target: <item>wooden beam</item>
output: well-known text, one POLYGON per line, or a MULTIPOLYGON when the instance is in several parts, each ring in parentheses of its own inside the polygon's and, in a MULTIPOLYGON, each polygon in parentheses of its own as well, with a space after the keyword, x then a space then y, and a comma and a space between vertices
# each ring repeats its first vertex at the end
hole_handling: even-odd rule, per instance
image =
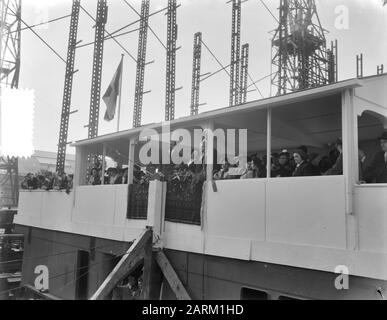
POLYGON ((63 300, 51 294, 42 292, 38 290, 34 287, 30 285, 25 285, 23 288, 31 292, 35 295, 39 296, 39 297, 44 299, 47 300, 63 300))
POLYGON ((151 284, 152 268, 152 252, 153 254, 152 245, 152 238, 150 238, 145 248, 144 257, 143 280, 142 293, 141 299, 144 300, 149 300, 150 298, 150 288, 151 284))
POLYGON ((168 283, 175 294, 177 299, 180 300, 191 300, 191 299, 185 288, 163 251, 158 251, 155 255, 156 260, 165 278, 168 282, 168 283))
POLYGON ((153 233, 151 229, 145 229, 141 234, 134 242, 131 246, 127 252, 113 270, 108 276, 96 292, 89 300, 104 300, 118 284, 121 281, 137 267, 140 261, 144 259, 144 252, 147 245, 152 244, 153 233), (149 238, 151 240, 149 243, 149 238))

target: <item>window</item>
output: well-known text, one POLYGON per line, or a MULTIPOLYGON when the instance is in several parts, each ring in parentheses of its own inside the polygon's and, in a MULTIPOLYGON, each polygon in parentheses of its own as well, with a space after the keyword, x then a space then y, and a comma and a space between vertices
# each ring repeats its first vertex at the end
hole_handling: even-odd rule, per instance
POLYGON ((341 95, 327 97, 294 103, 272 109, 271 114, 271 177, 275 178, 295 176, 299 177, 304 176, 337 175, 343 175, 342 154, 342 122, 341 95))
POLYGON ((269 300, 269 296, 268 296, 267 292, 261 291, 261 290, 246 288, 242 288, 241 291, 241 300, 269 300))
POLYGON ((387 140, 381 139, 380 138, 385 135, 386 130, 383 128, 387 127, 387 118, 373 111, 365 111, 358 118, 358 163, 359 171, 355 173, 358 182, 363 183, 387 183, 387 172, 384 153, 387 152, 387 140))

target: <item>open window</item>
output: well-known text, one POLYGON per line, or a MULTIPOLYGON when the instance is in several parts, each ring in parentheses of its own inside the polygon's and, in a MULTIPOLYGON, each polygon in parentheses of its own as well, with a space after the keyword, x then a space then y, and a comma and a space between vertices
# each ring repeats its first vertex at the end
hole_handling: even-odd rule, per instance
POLYGON ((358 157, 359 171, 355 173, 356 180, 362 184, 381 183, 387 183, 387 178, 384 160, 384 154, 387 150, 387 146, 382 146, 382 140, 379 139, 387 127, 387 118, 384 116, 374 111, 366 110, 358 117, 358 157))
POLYGON ((330 175, 343 175, 341 142, 342 132, 342 108, 341 95, 334 95, 332 96, 319 98, 312 100, 299 102, 282 106, 272 109, 271 114, 271 171, 270 173, 272 178, 330 175))

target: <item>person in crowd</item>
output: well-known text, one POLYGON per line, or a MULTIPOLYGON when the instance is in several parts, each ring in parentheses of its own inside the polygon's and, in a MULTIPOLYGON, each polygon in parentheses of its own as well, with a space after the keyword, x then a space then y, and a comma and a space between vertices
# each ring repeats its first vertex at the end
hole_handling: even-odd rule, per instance
POLYGON ((343 157, 342 140, 338 138, 335 144, 335 147, 338 152, 338 156, 334 164, 329 170, 324 173, 324 175, 332 176, 333 175, 342 175, 343 173, 343 157))
POLYGON ((304 161, 309 161, 309 155, 308 151, 309 151, 307 146, 303 145, 299 147, 296 149, 302 150, 306 155, 306 160, 304 161))
POLYGON ((307 161, 308 157, 304 150, 303 149, 299 149, 295 151, 293 155, 296 166, 294 171, 292 175, 293 177, 312 176, 313 176, 313 169, 311 164, 307 161))
POLYGON ((101 183, 101 179, 99 170, 96 168, 92 168, 90 175, 89 184, 90 185, 100 185, 101 183))
POLYGON ((226 159, 222 165, 222 166, 221 170, 216 173, 215 174, 213 178, 215 179, 213 180, 222 180, 231 178, 229 176, 230 163, 229 165, 228 159, 227 161, 226 159))
POLYGON ((73 181, 74 177, 73 174, 69 174, 67 178, 67 183, 66 192, 68 195, 73 188, 73 181))
POLYGON ((38 181, 36 177, 31 173, 28 173, 24 179, 21 185, 22 189, 34 190, 38 189, 38 181))
POLYGON ((111 185, 122 184, 122 177, 119 173, 117 168, 109 168, 108 170, 109 180, 109 184, 111 185))
POLYGON ((273 167, 272 173, 271 177, 291 177, 293 172, 292 168, 290 167, 289 160, 290 156, 287 150, 283 150, 279 155, 278 162, 278 164, 273 167))
POLYGON ((382 134, 379 138, 381 148, 381 152, 376 154, 370 166, 365 170, 364 174, 364 178, 367 183, 387 183, 387 130, 382 133, 382 134))
POLYGON ((364 178, 365 162, 367 157, 365 152, 363 150, 359 149, 358 151, 358 155, 359 173, 359 181, 365 183, 364 178))
POLYGON ((241 177, 240 179, 249 179, 256 178, 254 172, 252 164, 252 161, 248 161, 246 165, 246 169, 244 173, 241 177))
POLYGON ((54 179, 53 174, 54 173, 46 171, 48 172, 45 172, 45 176, 44 181, 42 186, 42 190, 44 190, 49 191, 53 189, 53 185, 54 179))
MULTIPOLYGON (((311 164, 313 168, 313 175, 315 176, 319 176, 323 173, 322 172, 319 165, 323 156, 319 155, 318 153, 314 152, 309 155, 309 161, 311 164)), ((328 169, 323 172, 326 172, 329 168, 328 166, 328 169)))
POLYGON ((122 177, 123 181, 123 184, 128 184, 128 168, 125 168, 123 171, 123 179, 122 177))

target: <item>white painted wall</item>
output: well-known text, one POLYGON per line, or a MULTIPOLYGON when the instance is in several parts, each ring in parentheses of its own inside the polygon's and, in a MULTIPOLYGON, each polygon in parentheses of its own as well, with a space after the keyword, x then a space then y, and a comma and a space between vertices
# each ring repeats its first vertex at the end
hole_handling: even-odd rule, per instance
MULTIPOLYGON (((207 189, 207 197, 202 226, 197 226, 168 222, 156 227, 162 230, 162 246, 172 249, 245 260, 252 260, 332 272, 337 265, 343 264, 349 266, 351 274, 361 276, 387 280, 387 238, 386 234, 387 226, 387 185, 354 187, 354 215, 358 221, 358 236, 359 248, 355 250, 347 249, 346 244, 345 183, 343 176, 331 177, 305 177, 297 178, 236 180, 216 181, 217 192, 213 191, 211 184, 207 189)), ((127 185, 116 186, 92 186, 78 187, 69 195, 63 192, 29 191, 21 191, 19 211, 14 223, 24 225, 121 241, 133 241, 148 224, 157 220, 126 220, 127 185)), ((149 198, 153 201, 161 203, 160 188, 155 185, 150 188, 149 198)))
MULTIPOLYGON (((359 249, 362 251, 387 253, 387 185, 365 185, 363 186, 356 186, 354 193, 354 213, 357 218, 358 216, 359 232, 359 249)), ((386 269, 387 267, 387 259, 386 261, 386 269)))

